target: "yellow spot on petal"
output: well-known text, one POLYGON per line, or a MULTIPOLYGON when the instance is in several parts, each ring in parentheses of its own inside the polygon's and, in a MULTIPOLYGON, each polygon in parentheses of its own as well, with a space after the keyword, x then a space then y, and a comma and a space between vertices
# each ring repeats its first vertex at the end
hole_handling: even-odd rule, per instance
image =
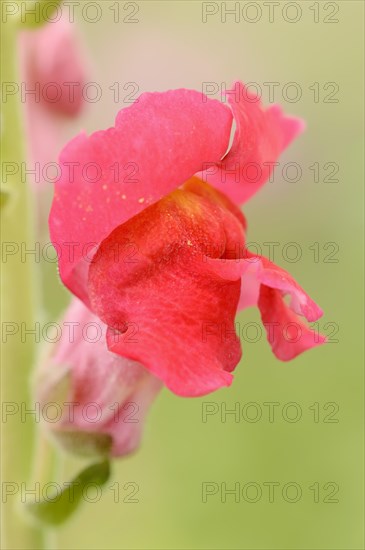
POLYGON ((141 204, 143 204, 145 200, 145 199, 146 198, 142 197, 138 199, 138 202, 141 204))

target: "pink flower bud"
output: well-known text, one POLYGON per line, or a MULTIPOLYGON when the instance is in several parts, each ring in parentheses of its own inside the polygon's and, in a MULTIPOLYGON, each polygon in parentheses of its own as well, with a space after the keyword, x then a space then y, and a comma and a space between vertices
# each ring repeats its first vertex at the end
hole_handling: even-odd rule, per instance
POLYGON ((53 183, 58 175, 56 169, 49 166, 56 161, 58 151, 63 139, 63 133, 70 118, 78 115, 84 103, 82 93, 86 76, 85 63, 81 54, 74 30, 75 25, 62 18, 58 21, 30 30, 24 30, 19 33, 19 53, 21 65, 20 69, 21 79, 19 93, 25 108, 26 129, 28 146, 28 158, 31 171, 27 177, 38 192, 40 184, 53 183))
POLYGON ((26 87, 23 92, 26 103, 31 102, 40 103, 55 114, 74 116, 78 114, 83 104, 82 90, 85 80, 84 63, 81 56, 74 31, 75 24, 68 21, 64 17, 56 22, 50 22, 37 29, 23 31, 20 36, 20 49, 23 65, 23 75, 26 81, 26 87), (34 89, 35 93, 31 93, 34 89))
POLYGON ((41 404, 42 418, 51 432, 64 447, 78 454, 103 453, 120 456, 133 452, 139 445, 142 433, 144 418, 153 400, 161 388, 163 384, 138 363, 114 354, 107 349, 105 341, 106 326, 78 300, 74 298, 60 326, 62 331, 60 339, 37 373, 36 384, 36 395, 41 404))

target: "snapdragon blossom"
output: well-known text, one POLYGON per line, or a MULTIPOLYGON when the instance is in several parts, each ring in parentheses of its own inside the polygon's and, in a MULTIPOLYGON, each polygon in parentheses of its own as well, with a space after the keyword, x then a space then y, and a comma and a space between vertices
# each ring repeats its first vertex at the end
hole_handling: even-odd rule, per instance
POLYGON ((277 105, 265 109, 258 98, 249 93, 241 83, 235 83, 234 93, 228 94, 228 105, 209 98, 196 91, 183 89, 142 94, 135 104, 118 112, 114 127, 89 135, 81 133, 66 146, 60 156, 62 174, 56 185, 50 220, 51 238, 58 252, 60 275, 64 284, 106 325, 106 345, 111 352, 141 364, 177 395, 198 397, 232 383, 232 373, 241 358, 241 344, 233 328, 238 309, 255 305, 259 308, 274 353, 280 360, 289 360, 304 351, 324 342, 324 338, 313 333, 302 318, 312 323, 322 315, 321 310, 290 275, 264 257, 251 254, 246 248, 246 221, 239 207, 257 192, 270 176, 274 163, 282 152, 303 129, 302 121, 285 115, 277 105), (287 338, 283 328, 295 325, 301 337, 287 338), (237 124, 231 148, 229 144, 233 120, 237 124), (250 177, 250 167, 254 167, 258 177, 250 177))

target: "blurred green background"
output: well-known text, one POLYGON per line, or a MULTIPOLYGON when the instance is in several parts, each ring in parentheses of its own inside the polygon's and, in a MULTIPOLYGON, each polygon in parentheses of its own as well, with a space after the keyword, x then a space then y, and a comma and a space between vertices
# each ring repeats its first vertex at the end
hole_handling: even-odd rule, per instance
MULTIPOLYGON (((90 69, 90 80, 99 83, 103 93, 100 101, 89 104, 83 115, 67 128, 70 137, 82 128, 89 132, 112 125, 117 110, 128 105, 122 101, 138 86, 139 92, 185 87, 201 90, 203 82, 231 83, 236 79, 260 84, 266 104, 269 100, 267 82, 277 82, 274 99, 288 112, 305 118, 308 129, 284 154, 274 179, 244 209, 249 225, 248 241, 280 243, 273 260, 292 273, 326 313, 319 323, 320 330, 338 340, 308 353, 287 364, 276 361, 264 337, 253 343, 254 332, 247 333, 243 341, 243 357, 232 387, 203 398, 181 399, 164 390, 149 415, 142 447, 135 456, 115 462, 113 479, 108 483, 99 502, 85 505, 57 534, 59 549, 363 549, 363 313, 362 309, 363 229, 363 8, 362 1, 320 2, 296 2, 302 13, 296 24, 284 20, 295 17, 295 8, 282 1, 275 9, 274 22, 269 21, 269 8, 261 2, 239 3, 246 17, 241 14, 237 23, 231 15, 222 23, 222 2, 209 3, 219 12, 203 23, 201 1, 138 1, 137 23, 113 22, 112 2, 101 2, 102 19, 90 24, 76 8, 77 23, 90 69), (221 485, 256 483, 238 503, 232 494, 222 503, 221 485), (280 168, 287 162, 297 162, 304 172, 298 182, 285 181, 280 168), (303 255, 297 263, 289 263, 282 252, 287 242, 297 242, 303 255), (282 493, 283 485, 295 482, 303 492, 297 502, 287 502, 296 492, 289 488, 286 501, 282 493), (132 490, 122 488, 128 482, 139 484, 138 503, 122 502, 132 490), (230 414, 221 422, 221 406, 232 409, 237 405, 243 413, 239 422, 230 414), (205 402, 216 402, 219 412, 202 421, 202 409, 205 402), (202 502, 202 483, 210 482, 219 491, 202 502), (337 182, 322 181, 332 172, 328 162, 338 164, 337 182), (293 81, 303 94, 297 102, 288 101, 296 89, 284 86, 293 81), (269 421, 267 402, 278 402, 273 423, 269 421), (302 418, 290 423, 285 415, 295 416, 295 409, 285 404, 295 402, 302 418), (115 103, 110 86, 119 81, 120 101, 115 103), (267 482, 280 483, 270 503, 267 482), (120 485, 120 502, 114 502, 115 494, 109 486, 116 482, 120 485), (308 168, 319 162, 319 181, 314 181, 313 169, 308 168), (249 502, 258 486, 263 492, 257 502, 249 502), (257 4, 263 10, 257 23, 246 22, 257 14, 257 4), (333 248, 324 248, 329 241, 339 248, 328 260, 333 248), (332 81, 339 91, 329 97, 334 88, 323 88, 332 81), (259 410, 263 416, 256 422, 248 422, 259 410), (315 262, 313 244, 318 242, 319 256, 315 262), (315 102, 313 84, 320 92, 315 102), (313 493, 318 482, 319 496, 313 493)), ((50 319, 61 311, 69 296, 58 282, 55 265, 47 264, 45 268, 50 319)), ((249 309, 238 317, 241 328, 248 322, 260 322, 257 310, 249 309)), ((121 19, 133 10, 123 2, 119 2, 121 19)), ((76 470, 78 464, 68 459, 64 476, 76 470)))

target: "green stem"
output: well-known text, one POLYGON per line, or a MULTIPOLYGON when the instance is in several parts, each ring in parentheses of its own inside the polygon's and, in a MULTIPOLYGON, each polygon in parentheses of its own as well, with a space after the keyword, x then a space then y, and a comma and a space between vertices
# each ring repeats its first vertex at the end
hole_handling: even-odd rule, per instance
MULTIPOLYGON (((25 335, 24 330, 34 329, 37 294, 34 257, 27 255, 24 260, 20 252, 22 245, 29 248, 34 247, 33 225, 30 190, 21 177, 20 164, 25 159, 21 106, 18 94, 7 97, 2 106, 2 162, 12 163, 17 172, 5 181, 5 193, 2 208, 2 222, 1 233, 4 244, 3 251, 12 251, 12 255, 3 256, 2 275, 2 306, 1 317, 4 330, 2 356, 2 400, 8 413, 2 428, 2 436, 5 443, 2 447, 2 479, 5 502, 2 507, 2 548, 7 550, 40 549, 44 547, 42 529, 26 522, 19 514, 18 507, 19 497, 24 496, 24 491, 33 488, 29 485, 32 452, 36 424, 34 414, 26 414, 26 409, 34 408, 31 403, 29 387, 30 375, 35 357, 35 336, 31 334, 25 335), (10 335, 11 330, 16 334, 10 335)), ((2 25, 2 81, 9 83, 17 83, 17 29, 15 24, 8 22, 2 25)))

